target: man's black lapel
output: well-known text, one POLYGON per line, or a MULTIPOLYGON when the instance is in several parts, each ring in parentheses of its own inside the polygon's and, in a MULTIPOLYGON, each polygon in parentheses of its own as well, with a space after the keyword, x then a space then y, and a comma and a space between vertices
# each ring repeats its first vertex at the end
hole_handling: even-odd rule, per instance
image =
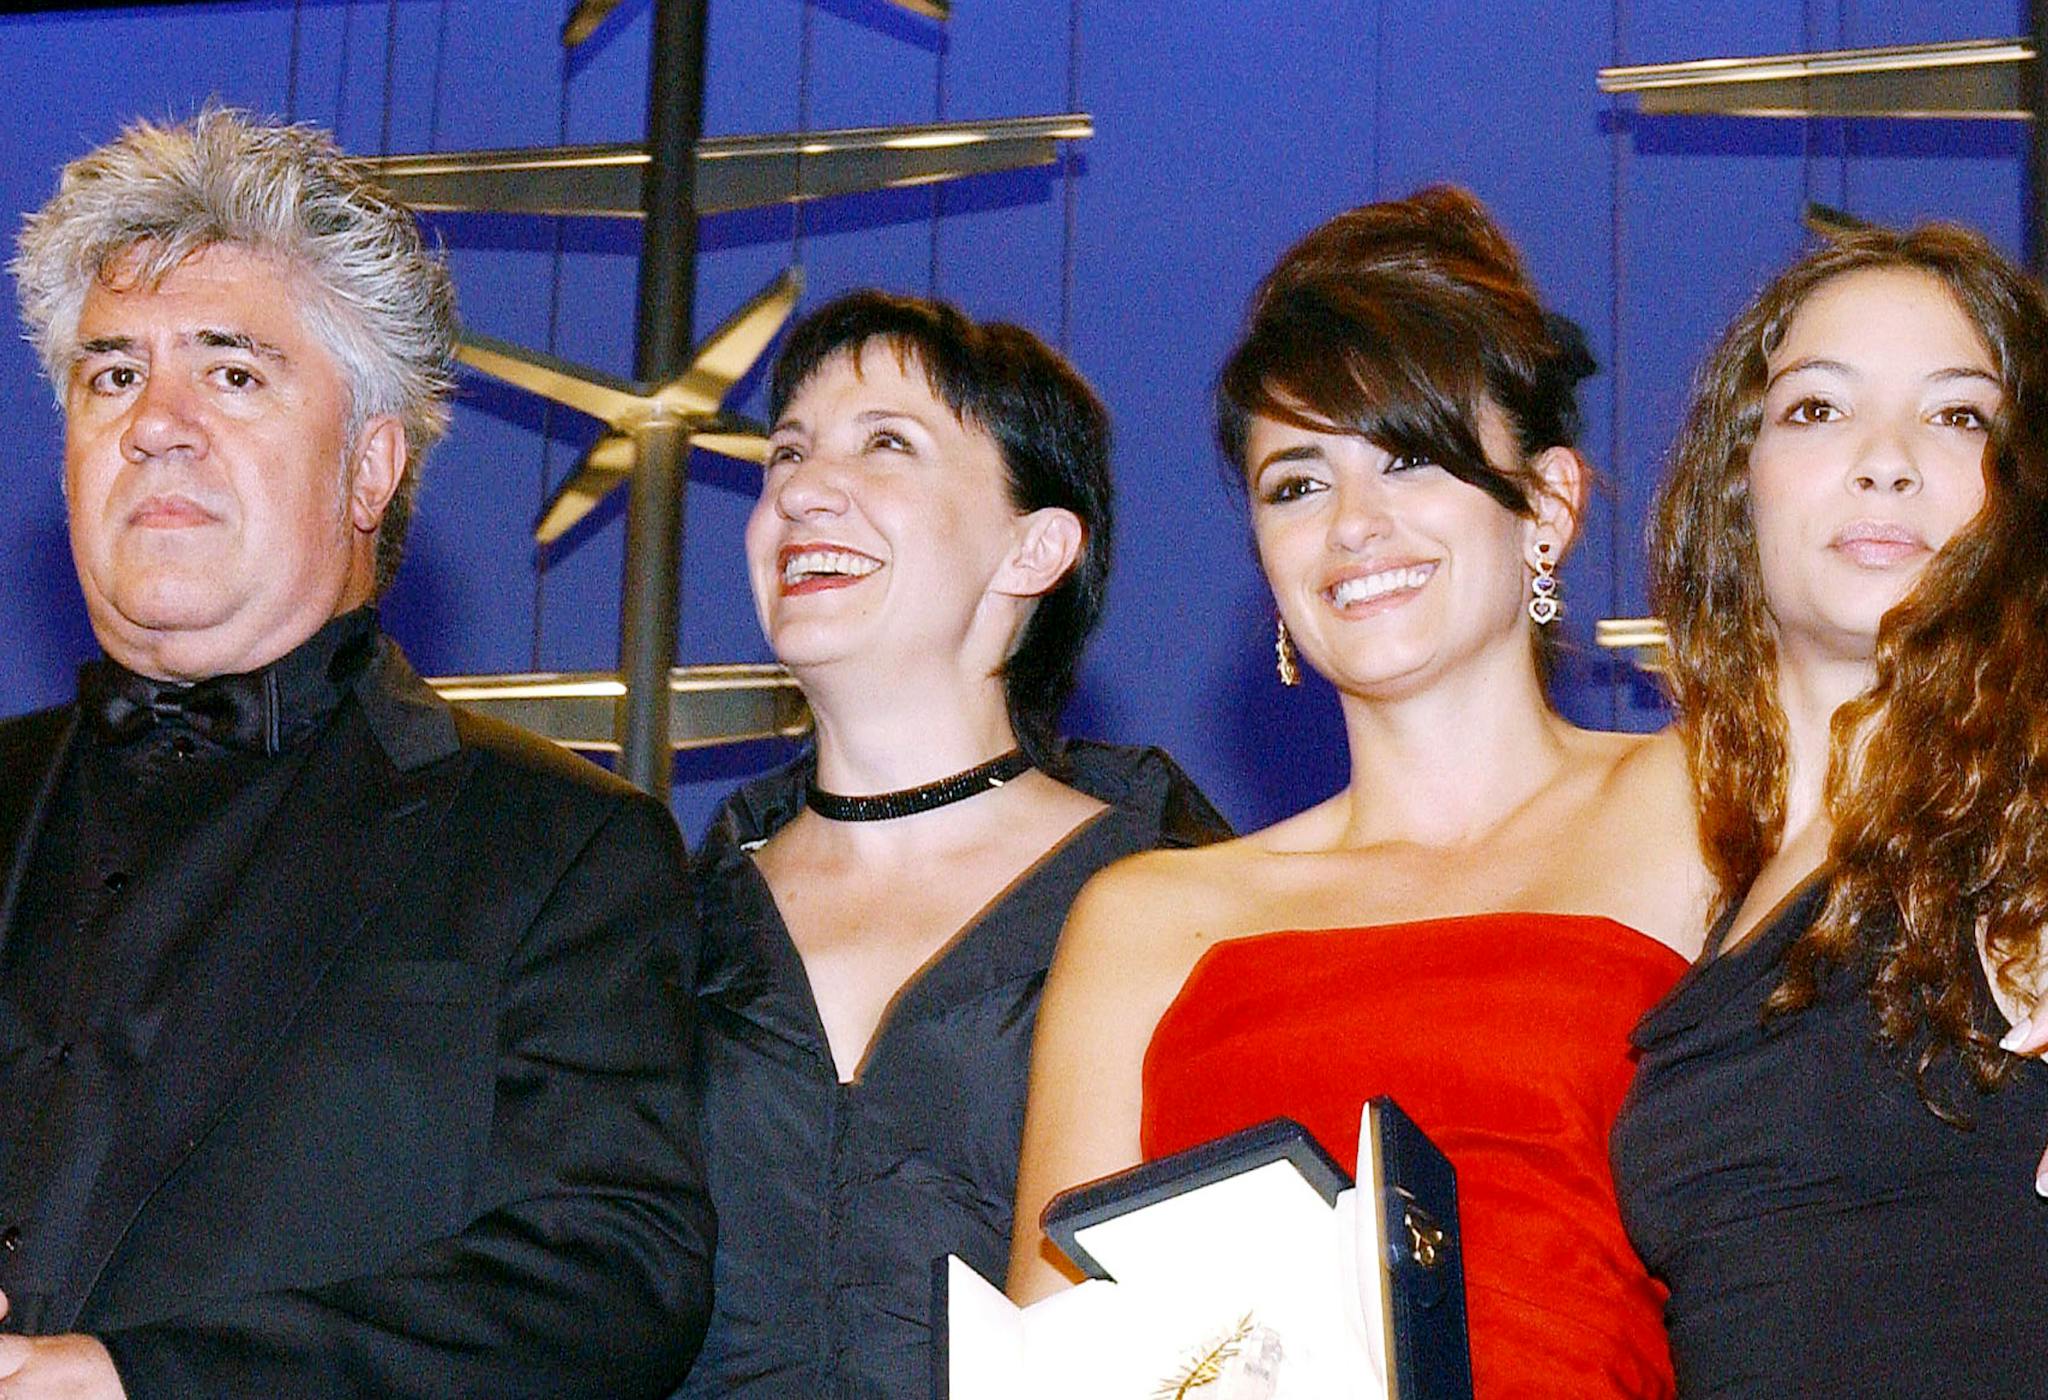
POLYGON ((34 847, 63 769, 63 762, 79 719, 76 705, 31 714, 0 725, 0 850, 7 860, 4 884, 0 884, 0 946, 5 943, 34 847))
POLYGON ((222 1115, 251 1071, 292 1034, 293 1021, 332 963, 352 942, 430 844, 469 766, 454 755, 453 730, 444 710, 435 716, 448 742, 390 746, 368 715, 374 705, 344 706, 273 818, 172 998, 148 1075, 153 1095, 114 1146, 79 1246, 76 1297, 60 1300, 59 1313, 75 1317, 136 1214, 222 1115), (392 762, 391 747, 405 754, 409 767, 392 762), (424 753, 447 761, 410 762, 424 753))

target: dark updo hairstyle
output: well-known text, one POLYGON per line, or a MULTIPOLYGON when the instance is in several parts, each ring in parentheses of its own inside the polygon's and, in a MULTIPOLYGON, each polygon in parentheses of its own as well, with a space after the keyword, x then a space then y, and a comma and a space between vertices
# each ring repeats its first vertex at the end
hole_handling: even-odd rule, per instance
MULTIPOLYGON (((1319 226, 1284 256, 1253 295, 1247 330, 1219 375, 1216 397, 1219 443, 1242 487, 1250 421, 1257 416, 1311 430, 1357 435, 1394 454, 1431 461, 1518 515, 1532 515, 1541 482, 1527 463, 1548 447, 1575 447, 1580 425, 1575 386, 1597 368, 1576 325, 1546 312, 1517 252, 1478 200, 1462 189, 1432 185, 1404 199, 1354 207, 1319 226), (1505 469, 1487 460, 1479 426, 1486 403, 1503 412, 1523 459, 1505 469)), ((1539 661, 1548 666, 1548 632, 1539 630, 1539 661)))
POLYGON ((1253 297, 1248 328, 1218 378, 1218 440, 1228 459, 1242 466, 1250 421, 1256 415, 1311 430, 1361 435, 1389 452, 1432 461, 1518 514, 1531 514, 1538 481, 1520 464, 1505 472, 1488 461, 1480 437, 1481 406, 1489 401, 1505 414, 1525 460, 1552 446, 1575 447, 1580 425, 1575 386, 1597 369, 1576 326, 1546 313, 1515 249, 1474 196, 1460 189, 1432 185, 1403 200, 1366 205, 1339 214, 1312 232, 1281 259, 1253 297))
POLYGON ((1651 538, 1652 602, 1670 630, 1669 683, 1697 794, 1701 839, 1723 911, 1737 903, 1782 843, 1788 802, 1789 730, 1777 697, 1778 659, 1751 509, 1748 460, 1761 423, 1771 359, 1812 294, 1841 277, 1868 271, 1915 272, 1943 285, 1989 349, 2005 396, 1987 445, 1984 508, 1937 552, 1909 593, 1878 625, 1872 687, 1834 712, 1824 798, 1833 827, 1829 900, 1813 926, 1789 951, 1769 1009, 1787 1015, 1813 1005, 1827 976, 1844 970, 1866 986, 1885 1042, 1906 1054, 1924 1101, 1950 1118, 1967 1091, 1931 1076, 1951 1056, 1980 1090, 1999 1083, 2015 1063, 1983 1028, 1978 971, 1980 942, 2003 986, 2019 996, 2041 964, 2042 929, 2048 928, 2048 472, 2048 302, 2041 287, 1973 230, 1934 223, 1907 232, 1874 227, 1845 234, 1807 254, 1771 281, 1729 325, 1703 363, 1654 513, 1651 538))
POLYGON ((1113 540, 1109 415, 1089 385, 1063 357, 1026 329, 1002 322, 977 323, 946 302, 863 289, 841 297, 811 312, 793 327, 771 377, 771 417, 779 421, 796 393, 825 363, 843 355, 855 360, 871 342, 887 344, 907 370, 914 361, 957 420, 990 436, 1005 467, 1011 505, 1019 514, 1050 507, 1068 510, 1080 520, 1084 534, 1082 553, 1064 578, 1037 603, 1001 673, 1012 731, 1035 763, 1050 772, 1064 771, 1057 736, 1058 715, 1074 689, 1080 657, 1104 607, 1113 540))

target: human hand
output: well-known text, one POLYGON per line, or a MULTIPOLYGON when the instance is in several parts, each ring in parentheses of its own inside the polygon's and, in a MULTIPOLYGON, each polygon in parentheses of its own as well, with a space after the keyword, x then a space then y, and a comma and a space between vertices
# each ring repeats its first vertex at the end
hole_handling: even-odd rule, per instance
MULTIPOLYGON (((31 1337, 11 1334, 0 1335, 0 1396, 7 1400, 126 1400, 125 1392, 109 1354, 97 1339, 79 1334, 45 1337, 31 1337)), ((5 1317, 8 1305, 4 1293, 0 1293, 0 1319, 5 1317)))
MULTIPOLYGON (((2001 1048, 2015 1054, 2041 1056, 2048 1048, 2048 1007, 2038 1006, 2030 1015, 2018 1021, 2000 1042, 2001 1048)), ((2038 1195, 2048 1196, 2048 1150, 2044 1150, 2037 1167, 2035 1186, 2038 1195)))

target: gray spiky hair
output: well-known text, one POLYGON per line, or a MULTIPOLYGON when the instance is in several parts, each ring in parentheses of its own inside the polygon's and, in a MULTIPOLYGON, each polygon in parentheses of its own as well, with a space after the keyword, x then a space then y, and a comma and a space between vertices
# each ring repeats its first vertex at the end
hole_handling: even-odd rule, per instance
POLYGON ((213 245, 233 245, 274 260, 300 289, 298 309, 311 333, 332 353, 350 390, 347 439, 352 445, 369 418, 394 414, 408 441, 405 473, 376 541, 376 580, 381 593, 395 572, 411 520, 422 459, 447 429, 455 327, 453 287, 441 260, 426 248, 411 213, 378 187, 317 127, 260 122, 237 110, 211 104, 188 122, 167 127, 137 120, 114 140, 65 166, 56 196, 25 220, 12 267, 27 335, 60 402, 77 352, 77 326, 89 289, 119 269, 124 282, 151 286, 189 257, 213 245))

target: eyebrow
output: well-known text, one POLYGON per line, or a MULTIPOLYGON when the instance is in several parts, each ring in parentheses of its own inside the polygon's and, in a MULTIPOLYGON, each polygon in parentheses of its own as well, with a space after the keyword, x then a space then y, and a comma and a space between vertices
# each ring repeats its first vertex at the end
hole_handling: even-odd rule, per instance
POLYGON ((193 334, 190 339, 207 348, 241 350, 272 362, 289 363, 289 357, 281 347, 243 332, 203 328, 193 334))
MULTIPOLYGON (((902 421, 914 424, 930 433, 935 431, 931 423, 919 415, 906 409, 886 408, 863 410, 853 420, 860 424, 867 425, 888 421, 902 421)), ((771 435, 790 433, 802 434, 808 430, 802 420, 794 417, 786 417, 772 426, 771 435)))
POLYGON ((1981 380, 2003 392, 2004 385, 1996 376, 1988 372, 1969 367, 1950 367, 1936 372, 1928 377, 1931 382, 1946 382, 1967 379, 1981 380))
POLYGON ((1278 449, 1262 458, 1251 468, 1250 479, 1255 481, 1271 467, 1284 463, 1326 460, 1326 454, 1320 446, 1312 443, 1297 443, 1278 449))
MULTIPOLYGON (((1835 373, 1852 378, 1859 377, 1857 371, 1845 362, 1824 357, 1808 357, 1786 365, 1768 379, 1765 386, 1766 393, 1783 378, 1800 372, 1816 370, 1835 373)), ((1979 380, 2002 392, 2004 385, 1995 374, 1969 366, 1952 366, 1933 371, 1925 377, 1929 383, 1943 383, 1969 379, 1979 380)))
POLYGON ((863 411, 856 416, 856 422, 863 424, 871 424, 888 421, 904 421, 914 424, 929 433, 934 431, 934 425, 918 414, 907 409, 891 408, 877 408, 863 411))
POLYGON ((74 361, 97 356, 125 352, 133 349, 135 344, 133 338, 125 336, 101 336, 87 339, 78 343, 73 356, 74 361))
MULTIPOLYGON (((243 332, 203 328, 194 332, 179 335, 175 340, 181 344, 195 343, 210 349, 236 349, 276 363, 290 363, 290 358, 281 347, 243 332)), ((74 358, 81 359, 104 355, 134 352, 138 343, 133 336, 117 335, 91 337, 79 343, 74 358)))

